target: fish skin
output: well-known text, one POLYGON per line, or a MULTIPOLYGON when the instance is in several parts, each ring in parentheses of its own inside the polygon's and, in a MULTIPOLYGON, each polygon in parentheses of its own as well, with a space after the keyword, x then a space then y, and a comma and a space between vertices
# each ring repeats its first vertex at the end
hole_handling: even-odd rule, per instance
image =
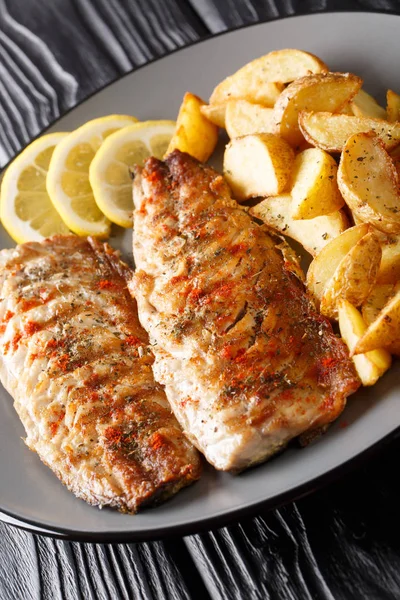
POLYGON ((14 399, 14 405, 26 431, 26 443, 72 492, 92 505, 117 507, 122 512, 135 513, 140 507, 161 502, 200 476, 201 465, 198 453, 187 441, 170 409, 163 390, 154 380, 152 370, 153 357, 148 345, 148 337, 138 321, 136 304, 127 291, 126 282, 131 276, 131 270, 107 244, 71 235, 54 237, 41 242, 28 243, 0 252, 0 380, 14 399))
POLYGON ((301 281, 295 274, 296 269, 289 255, 284 256, 265 226, 260 226, 231 197, 229 188, 221 175, 184 153, 173 151, 163 162, 151 157, 135 171, 133 193, 135 207, 133 249, 137 271, 128 287, 137 298, 140 322, 149 333, 155 356, 153 368, 156 380, 163 384, 172 407, 187 436, 217 469, 238 471, 263 461, 284 447, 291 439, 307 432, 321 430, 342 412, 348 395, 356 391, 360 384, 344 343, 336 337, 328 320, 318 314, 301 281))

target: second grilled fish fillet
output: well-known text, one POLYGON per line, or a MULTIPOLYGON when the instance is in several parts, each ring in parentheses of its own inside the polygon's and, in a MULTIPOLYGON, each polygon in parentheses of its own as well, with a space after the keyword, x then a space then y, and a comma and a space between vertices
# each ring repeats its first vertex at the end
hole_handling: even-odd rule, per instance
POLYGON ((230 197, 229 189, 220 175, 185 154, 175 151, 163 162, 150 157, 142 169, 137 170, 134 183, 134 257, 138 270, 130 287, 137 297, 140 321, 150 334, 156 360, 153 368, 156 380, 165 385, 167 396, 177 417, 189 438, 216 468, 224 470, 239 470, 264 460, 288 443, 291 438, 323 426, 335 419, 344 408, 346 399, 360 384, 343 342, 334 335, 330 323, 316 312, 305 292, 303 285, 293 274, 264 227, 254 223, 244 210, 230 197))
POLYGON ((131 274, 130 270, 107 245, 73 236, 60 236, 38 243, 28 243, 0 253, 0 374, 2 383, 14 398, 14 404, 26 431, 26 442, 55 473, 70 490, 91 504, 115 506, 125 512, 135 512, 140 506, 161 501, 198 478, 200 473, 199 455, 186 439, 171 411, 162 388, 154 381, 151 368, 153 357, 148 348, 147 335, 138 322, 136 307, 126 288, 126 280, 131 274))

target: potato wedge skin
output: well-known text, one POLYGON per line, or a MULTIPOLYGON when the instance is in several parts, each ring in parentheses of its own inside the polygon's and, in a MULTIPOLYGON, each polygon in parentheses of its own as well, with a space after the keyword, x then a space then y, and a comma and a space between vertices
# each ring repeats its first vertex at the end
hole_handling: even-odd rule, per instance
POLYGON ((294 157, 294 153, 291 147, 280 137, 267 133, 261 133, 255 135, 251 135, 235 138, 226 146, 224 157, 224 175, 233 192, 235 197, 238 201, 258 196, 276 195, 281 193, 285 188, 290 178, 294 157))
POLYGON ((325 245, 321 251, 310 264, 307 274, 307 287, 318 306, 320 302, 326 285, 333 276, 337 268, 342 260, 348 253, 369 231, 369 226, 363 223, 348 229, 325 245))
POLYGON ((386 108, 387 115, 387 119, 391 122, 400 121, 400 95, 393 91, 394 90, 389 89, 386 96, 387 102, 387 110, 386 108))
POLYGON ((292 217, 292 199, 289 193, 273 197, 269 197, 250 209, 250 214, 255 217, 260 219, 269 227, 299 242, 312 256, 316 256, 329 241, 344 232, 349 226, 348 219, 343 211, 336 211, 333 213, 312 219, 302 220, 294 220, 292 217))
POLYGON ((337 180, 337 164, 333 157, 321 149, 315 148, 311 148, 301 152, 296 156, 293 169, 291 194, 293 199, 292 212, 293 219, 310 219, 331 213, 338 210, 344 206, 345 202, 339 191, 337 180))
POLYGON ((386 304, 380 312, 378 316, 368 327, 353 349, 353 353, 358 354, 368 352, 383 347, 390 350, 398 351, 400 343, 400 288, 386 304))
POLYGON ((274 107, 276 119, 276 133, 284 138, 294 147, 298 146, 304 139, 298 124, 298 117, 301 110, 307 110, 335 112, 350 101, 359 90, 362 84, 362 79, 350 73, 332 73, 328 72, 307 76, 297 79, 286 87, 279 97, 274 107))
POLYGON ((399 146, 400 142, 400 123, 390 123, 384 120, 367 117, 358 117, 353 115, 343 114, 334 114, 326 112, 301 111, 299 115, 299 124, 302 134, 309 143, 328 152, 341 152, 350 136, 359 133, 374 131, 382 141, 387 150, 391 150, 399 146))
MULTIPOLYGON (((365 354, 360 354, 352 357, 357 373, 363 385, 368 386, 374 385, 377 381, 391 365, 391 356, 385 349, 379 349, 365 354)), ((339 326, 342 337, 348 347, 351 355, 358 342, 366 330, 366 326, 359 311, 351 303, 344 299, 340 299, 338 305, 339 326)))
POLYGON ((336 269, 332 277, 324 289, 321 301, 320 310, 322 314, 332 319, 337 319, 338 313, 337 307, 339 298, 343 298, 347 300, 356 307, 360 306, 368 297, 376 281, 381 258, 381 246, 378 238, 373 232, 369 232, 352 248, 342 260, 336 269))
POLYGON ((361 307, 361 312, 365 323, 368 327, 377 318, 380 312, 394 294, 395 288, 395 284, 381 284, 377 283, 373 288, 361 307))
POLYGON ((232 99, 226 103, 225 124, 226 130, 230 138, 240 137, 246 135, 255 134, 265 132, 270 133, 274 133, 274 113, 272 108, 268 108, 259 104, 255 104, 243 99, 232 99))
POLYGON ((204 104, 200 106, 200 111, 205 118, 212 123, 221 128, 225 128, 225 122, 226 104, 214 104, 212 105, 208 104, 204 104))
POLYGON ((370 117, 379 119, 383 119, 383 120, 387 118, 386 110, 378 104, 378 102, 368 93, 364 89, 360 89, 356 96, 353 99, 351 103, 351 107, 354 115, 361 117, 370 117))
POLYGON ((206 104, 201 98, 190 93, 186 93, 183 99, 178 115, 176 123, 176 129, 168 147, 166 154, 167 155, 176 149, 186 152, 202 162, 206 162, 214 150, 218 140, 218 130, 217 126, 210 122, 201 112, 200 108, 206 104))
POLYGON ((400 196, 398 175, 392 159, 384 148, 380 139, 371 133, 360 133, 352 136, 347 141, 341 156, 338 172, 338 183, 341 193, 352 212, 361 220, 372 224, 379 230, 389 234, 400 234, 400 196))

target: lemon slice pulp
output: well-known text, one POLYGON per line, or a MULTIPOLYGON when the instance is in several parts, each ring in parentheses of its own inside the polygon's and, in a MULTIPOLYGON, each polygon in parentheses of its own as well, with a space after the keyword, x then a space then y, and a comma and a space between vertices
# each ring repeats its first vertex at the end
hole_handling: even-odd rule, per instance
POLYGON ((110 222, 99 209, 95 201, 89 179, 89 167, 96 153, 105 139, 119 129, 126 127, 137 121, 136 117, 120 115, 110 115, 89 121, 65 137, 55 150, 51 159, 47 179, 47 191, 55 207, 68 227, 78 235, 90 235, 102 237, 107 237, 110 229, 110 222))
POLYGON ((51 158, 58 143, 67 137, 68 133, 59 132, 42 136, 30 144, 18 155, 5 172, 1 186, 0 201, 0 215, 3 225, 11 237, 18 243, 22 243, 30 241, 39 241, 47 237, 57 234, 68 234, 69 230, 54 207, 46 190, 46 178, 51 158))
POLYGON ((98 208, 106 215, 109 220, 123 227, 132 227, 132 212, 133 208, 132 193, 132 183, 129 171, 129 167, 143 164, 144 160, 150 156, 154 156, 161 159, 165 153, 175 129, 175 122, 166 120, 140 122, 115 132, 106 139, 90 164, 89 175, 90 182, 98 208))

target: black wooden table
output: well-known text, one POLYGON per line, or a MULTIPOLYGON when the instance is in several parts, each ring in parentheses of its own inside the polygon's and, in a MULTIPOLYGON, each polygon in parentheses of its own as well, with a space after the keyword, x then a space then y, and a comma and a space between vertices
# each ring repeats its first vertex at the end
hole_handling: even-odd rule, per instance
MULTIPOLYGON (((398 490, 400 443, 399 439, 345 478, 297 502, 223 529, 185 538, 142 544, 98 545, 67 542, 36 535, 0 522, 0 600, 57 599, 185 599, 189 598, 238 599, 346 599, 378 600, 400 598, 400 496, 398 490)), ((320 10, 375 9, 400 12, 399 0, 320 1, 306 0, 0 0, 0 166, 58 115, 95 90, 133 67, 207 35, 257 21, 320 10)))

